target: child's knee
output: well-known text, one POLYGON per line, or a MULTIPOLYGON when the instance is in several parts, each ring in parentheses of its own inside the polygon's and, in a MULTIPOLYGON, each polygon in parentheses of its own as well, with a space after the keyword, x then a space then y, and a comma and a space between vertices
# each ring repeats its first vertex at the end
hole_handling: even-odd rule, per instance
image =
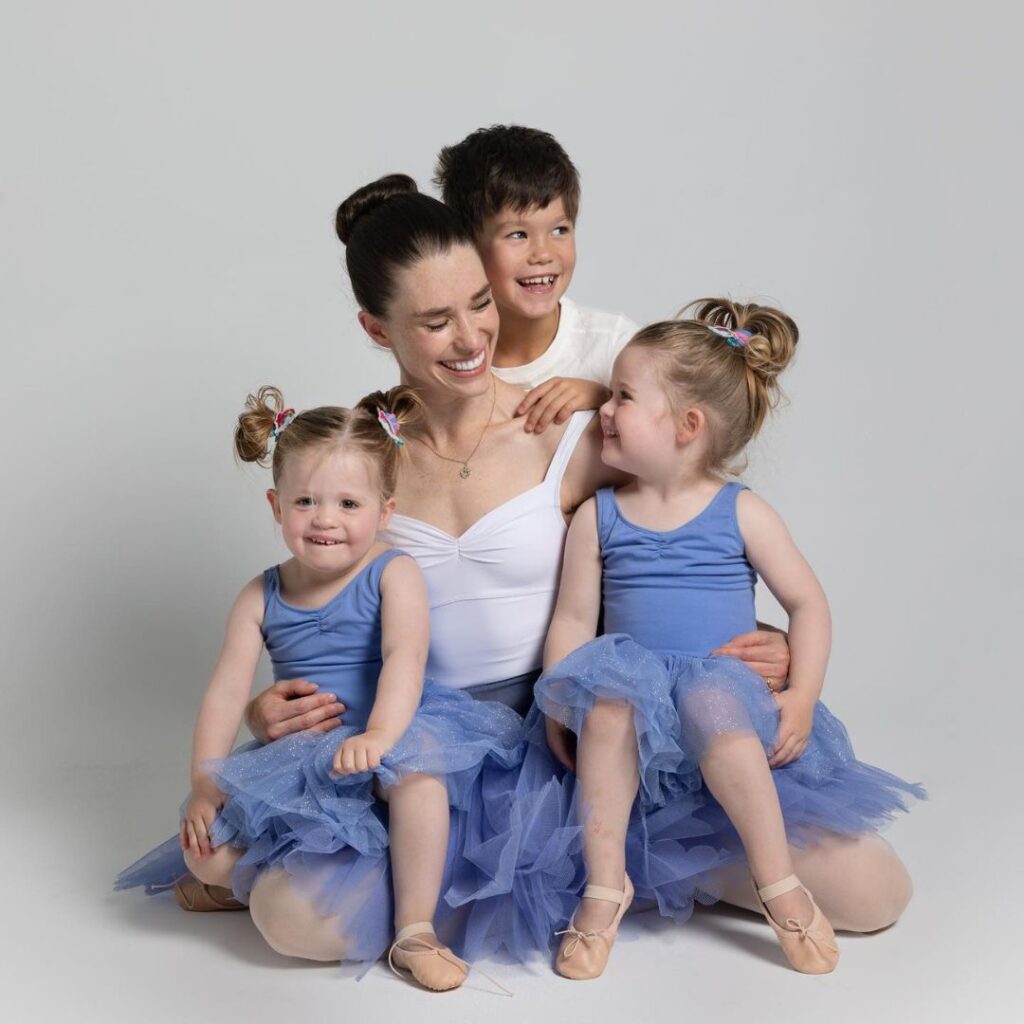
POLYGON ((634 711, 632 705, 622 702, 598 700, 587 716, 585 727, 589 739, 600 741, 613 741, 626 735, 632 736, 634 732, 634 711))
POLYGON ((275 951, 284 956, 328 962, 344 959, 346 944, 341 932, 341 918, 326 918, 318 913, 309 902, 291 888, 285 871, 271 871, 261 875, 253 889, 250 898, 250 912, 252 920, 266 941, 275 951))

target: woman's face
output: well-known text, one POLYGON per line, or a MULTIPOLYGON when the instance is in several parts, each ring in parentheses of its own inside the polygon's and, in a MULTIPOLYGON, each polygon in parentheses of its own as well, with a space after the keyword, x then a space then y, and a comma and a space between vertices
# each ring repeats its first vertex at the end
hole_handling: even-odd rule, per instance
POLYGON ((392 350, 401 368, 403 382, 432 394, 448 393, 453 396, 473 397, 491 389, 490 369, 498 333, 498 316, 484 268, 472 245, 458 245, 443 253, 429 256, 395 274, 395 294, 384 318, 362 311, 359 315, 360 323, 375 342, 392 350))

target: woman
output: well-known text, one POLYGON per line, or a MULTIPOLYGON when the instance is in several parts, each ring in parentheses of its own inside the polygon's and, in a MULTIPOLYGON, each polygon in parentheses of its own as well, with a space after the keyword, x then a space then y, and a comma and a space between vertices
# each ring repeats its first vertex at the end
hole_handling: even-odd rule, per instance
MULTIPOLYGON (((428 411, 422 425, 410 438, 396 493, 398 509, 387 539, 418 557, 431 594, 432 638, 428 674, 445 685, 464 688, 479 699, 498 699, 524 713, 529 706, 556 591, 566 523, 574 508, 615 476, 599 460, 600 440, 597 419, 585 412, 540 434, 526 433, 515 413, 523 394, 490 374, 499 324, 484 270, 469 235, 445 206, 417 192, 411 179, 396 174, 360 189, 340 206, 337 221, 361 324, 374 343, 393 352, 403 382, 417 389, 428 411)), ((271 946, 283 954, 328 961, 346 958, 346 914, 388 910, 380 878, 347 863, 340 867, 327 860, 265 872, 254 884, 250 904, 253 919, 271 946), (336 913, 328 918, 314 909, 310 895, 337 886, 336 913)), ((836 927, 865 932, 891 925, 910 898, 910 883, 902 863, 880 837, 828 837, 813 847, 792 851, 796 869, 836 927)), ((332 729, 345 710, 303 681, 278 683, 253 700, 248 718, 253 734, 266 741, 303 728, 332 729)), ((739 656, 764 677, 785 678, 789 658, 784 639, 769 632, 740 636, 720 652, 739 656)), ((716 882, 726 901, 754 909, 748 872, 737 867, 721 872, 716 882)), ((204 884, 227 886, 231 881, 223 863, 192 867, 204 884)))

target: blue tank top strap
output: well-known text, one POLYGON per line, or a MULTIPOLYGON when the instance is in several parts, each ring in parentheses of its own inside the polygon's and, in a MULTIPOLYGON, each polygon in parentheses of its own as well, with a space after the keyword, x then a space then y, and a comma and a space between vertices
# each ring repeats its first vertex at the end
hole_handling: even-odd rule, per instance
POLYGON ((401 548, 392 548, 378 555, 369 565, 367 575, 368 581, 375 591, 379 591, 380 580, 387 565, 398 556, 414 557, 401 548))
POLYGON ((263 571, 263 586, 264 608, 266 609, 273 597, 278 594, 280 585, 279 578, 278 566, 275 565, 268 568, 263 571))
POLYGON ((599 488, 595 495, 597 510, 597 526, 600 546, 602 551, 607 544, 614 524, 618 516, 618 509, 614 500, 612 487, 599 488))
POLYGON ((573 413, 556 449, 545 475, 544 482, 554 492, 556 502, 560 501, 560 495, 562 479, 577 443, 595 414, 595 410, 588 410, 573 413))
POLYGON ((737 513, 737 504, 739 493, 750 488, 738 481, 726 482, 701 516, 710 521, 716 520, 725 527, 730 534, 739 539, 741 546, 743 542, 739 527, 737 513))

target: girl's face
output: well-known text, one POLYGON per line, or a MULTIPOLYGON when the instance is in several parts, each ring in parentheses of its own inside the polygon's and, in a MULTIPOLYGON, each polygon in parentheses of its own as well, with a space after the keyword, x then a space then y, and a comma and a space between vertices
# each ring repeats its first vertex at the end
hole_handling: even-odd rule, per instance
POLYGON ((374 342, 392 350, 400 366, 403 382, 426 392, 430 396, 473 397, 491 390, 490 369, 498 333, 498 315, 483 268, 475 249, 468 244, 455 246, 446 252, 430 256, 395 274, 395 296, 383 319, 361 310, 359 320, 374 342))
POLYGON ((660 381, 656 359, 647 351, 637 346, 626 345, 614 363, 610 398, 599 409, 604 436, 601 457, 605 464, 632 474, 641 479, 658 479, 671 471, 675 464, 677 452, 677 419, 660 381))
POLYGON ((268 491, 268 498, 288 549, 304 567, 326 575, 344 574, 364 557, 374 542, 378 531, 386 526, 395 507, 394 499, 382 500, 376 471, 367 457, 342 445, 310 449, 289 459, 285 464, 277 488, 268 491))

